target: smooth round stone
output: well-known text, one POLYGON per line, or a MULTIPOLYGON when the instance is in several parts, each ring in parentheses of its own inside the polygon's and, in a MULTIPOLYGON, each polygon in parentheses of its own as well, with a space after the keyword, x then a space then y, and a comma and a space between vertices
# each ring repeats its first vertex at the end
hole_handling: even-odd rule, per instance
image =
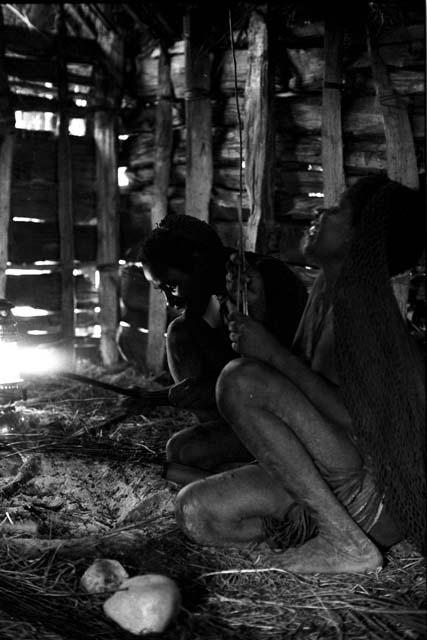
POLYGON ((114 591, 120 587, 121 583, 129 577, 127 572, 119 562, 113 559, 98 559, 85 571, 80 580, 80 584, 83 589, 89 593, 100 593, 108 591, 114 591))
POLYGON ((103 606, 104 613, 124 629, 135 635, 142 635, 150 633, 160 633, 164 631, 179 611, 181 600, 179 589, 173 580, 165 576, 157 574, 148 574, 127 579, 123 582, 119 591, 106 600, 103 606))

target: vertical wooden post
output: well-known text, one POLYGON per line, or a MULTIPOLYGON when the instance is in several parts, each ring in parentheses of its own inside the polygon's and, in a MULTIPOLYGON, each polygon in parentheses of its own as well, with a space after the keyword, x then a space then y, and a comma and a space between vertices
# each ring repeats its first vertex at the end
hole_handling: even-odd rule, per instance
POLYGON ((253 12, 250 18, 248 33, 248 71, 245 92, 245 116, 244 135, 245 179, 249 200, 250 214, 247 222, 245 248, 250 251, 258 250, 263 251, 267 250, 270 232, 274 223, 274 210, 272 201, 273 183, 274 137, 272 122, 273 118, 271 92, 268 43, 268 31, 264 13, 259 10, 253 12))
MULTIPOLYGON (((0 298, 5 298, 6 294, 6 272, 8 257, 8 233, 10 217, 11 176, 12 172, 13 155, 14 137, 12 133, 8 133, 0 138, 0 239, 0 298)), ((0 119, 4 114, 0 113, 0 119)))
POLYGON ((325 59, 322 102, 322 156, 324 203, 325 207, 337 206, 345 187, 345 177, 344 172, 341 109, 342 70, 341 65, 341 51, 343 36, 343 29, 334 18, 328 17, 325 21, 325 30, 324 43, 325 59))
POLYGON ((8 233, 10 218, 11 177, 12 171, 14 136, 14 129, 15 121, 10 99, 10 93, 8 79, 4 63, 4 41, 2 36, 3 24, 3 13, 0 5, 0 298, 4 298, 6 293, 6 272, 8 256, 8 233))
MULTIPOLYGON (((99 285, 100 320, 101 330, 100 351, 103 364, 107 366, 113 366, 120 360, 116 340, 116 334, 119 323, 119 272, 118 268, 119 248, 119 224, 118 211, 119 193, 118 189, 117 128, 116 113, 120 104, 123 81, 124 60, 123 51, 123 42, 114 30, 109 28, 101 21, 97 21, 97 42, 103 52, 104 64, 108 63, 108 75, 105 67, 96 69, 95 81, 97 102, 100 106, 94 116, 94 136, 96 152, 97 233, 98 237, 97 262, 100 277, 99 285)), ((103 12, 111 22, 114 22, 114 3, 102 5, 103 12)))
POLYGON ((186 112, 186 186, 185 201, 186 213, 208 222, 209 218, 209 205, 211 194, 213 175, 212 142, 212 122, 210 94, 211 54, 203 48, 203 37, 208 33, 207 28, 202 29, 199 23, 197 31, 194 27, 195 15, 194 10, 188 12, 184 19, 185 78, 186 84, 185 96, 186 112))
POLYGON ((74 367, 74 313, 75 303, 73 273, 74 265, 74 230, 72 212, 72 175, 71 150, 68 127, 69 121, 67 110, 67 96, 68 90, 67 67, 62 45, 65 35, 65 19, 63 7, 61 7, 60 23, 58 37, 58 87, 59 109, 59 132, 57 148, 58 201, 58 217, 60 240, 60 254, 62 286, 61 291, 61 302, 62 330, 64 345, 64 356, 69 367, 74 367))
MULTIPOLYGON (((172 123, 172 109, 171 105, 172 93, 172 88, 170 70, 170 58, 166 50, 162 47, 160 53, 158 71, 158 100, 156 110, 153 201, 151 220, 153 228, 167 214, 168 192, 170 173, 173 136, 172 123)), ((147 369, 155 374, 160 373, 162 369, 165 349, 165 340, 164 336, 167 312, 164 297, 162 293, 150 287, 149 295, 148 336, 146 359, 147 369)))
POLYGON ((384 130, 386 141, 387 175, 391 179, 412 188, 418 188, 419 180, 414 142, 406 105, 400 97, 394 92, 386 66, 380 56, 374 38, 368 34, 368 48, 371 60, 373 77, 375 82, 377 95, 384 120, 384 130))
MULTIPOLYGON (((107 366, 114 366, 119 361, 119 354, 116 342, 116 333, 119 321, 119 281, 118 268, 119 244, 117 154, 117 143, 116 120, 114 109, 108 110, 104 108, 96 112, 94 120, 94 135, 96 154, 97 230, 98 237, 97 264, 100 276, 99 287, 100 318, 101 332, 100 350, 103 364, 107 366)), ((102 100, 102 106, 109 103, 109 97, 114 93, 104 74, 98 71, 97 78, 98 100, 102 100)))

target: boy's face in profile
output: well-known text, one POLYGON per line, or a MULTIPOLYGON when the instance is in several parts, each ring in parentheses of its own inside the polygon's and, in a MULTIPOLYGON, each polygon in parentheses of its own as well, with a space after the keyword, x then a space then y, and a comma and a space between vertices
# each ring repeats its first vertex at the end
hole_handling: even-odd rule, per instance
POLYGON ((204 283, 203 274, 200 269, 194 268, 193 273, 188 273, 176 268, 170 267, 156 267, 143 265, 144 273, 148 281, 157 289, 161 290, 165 295, 168 305, 180 309, 184 309, 197 314, 203 315, 210 298, 212 292, 207 291, 204 283))

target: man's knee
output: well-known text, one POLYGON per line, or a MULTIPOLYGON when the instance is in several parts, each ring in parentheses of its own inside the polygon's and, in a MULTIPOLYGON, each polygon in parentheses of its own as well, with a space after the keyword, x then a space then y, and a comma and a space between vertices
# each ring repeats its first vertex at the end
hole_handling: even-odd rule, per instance
POLYGON ((188 537, 199 544, 209 544, 212 540, 211 524, 213 519, 207 507, 208 502, 204 497, 204 492, 200 490, 200 484, 204 481, 199 481, 186 486, 177 494, 175 511, 177 524, 188 537))
POLYGON ((216 385, 216 398, 218 408, 222 414, 229 414, 233 407, 239 407, 240 410, 244 408, 253 397, 256 390, 263 378, 263 364, 256 361, 245 358, 240 359, 229 362, 222 371, 216 385))

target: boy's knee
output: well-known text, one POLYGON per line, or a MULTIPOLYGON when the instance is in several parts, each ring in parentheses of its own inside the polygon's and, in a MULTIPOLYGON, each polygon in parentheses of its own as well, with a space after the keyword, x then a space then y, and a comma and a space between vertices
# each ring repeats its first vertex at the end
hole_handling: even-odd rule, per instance
POLYGON ((167 331, 166 340, 168 345, 172 348, 186 341, 191 338, 189 327, 184 315, 180 315, 171 322, 168 327, 167 331))
POLYGON ((181 463, 180 453, 181 451, 181 444, 182 446, 181 440, 180 433, 176 433, 167 441, 166 446, 166 460, 169 462, 176 462, 181 463))
POLYGON ((193 461, 193 451, 194 447, 188 432, 188 428, 175 434, 166 442, 166 460, 169 462, 174 462, 185 465, 190 465, 193 461))

